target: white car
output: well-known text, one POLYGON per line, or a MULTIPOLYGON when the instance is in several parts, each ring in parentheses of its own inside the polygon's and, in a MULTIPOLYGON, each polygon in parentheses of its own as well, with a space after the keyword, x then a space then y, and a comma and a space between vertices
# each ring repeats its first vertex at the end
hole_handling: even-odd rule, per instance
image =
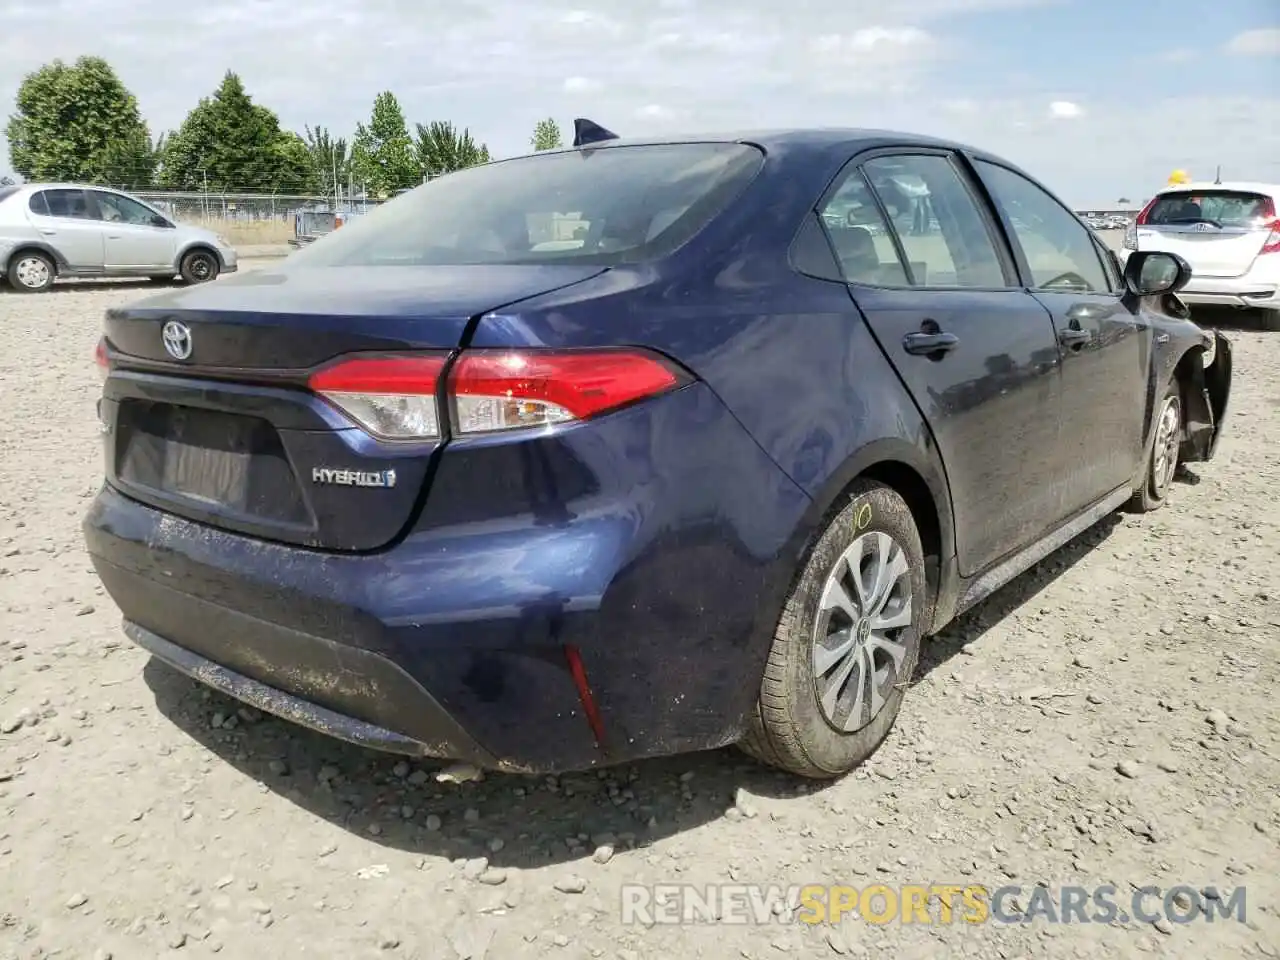
POLYGON ((1149 202, 1126 232, 1121 259, 1133 250, 1170 252, 1182 256, 1192 267, 1192 280, 1177 296, 1188 304, 1220 305, 1263 310, 1263 326, 1269 329, 1280 329, 1280 219, 1276 218, 1280 197, 1280 185, 1248 182, 1194 183, 1164 188, 1149 202))
POLYGON ((168 280, 179 274, 189 283, 207 282, 237 269, 236 251, 226 239, 200 227, 178 223, 137 198, 109 188, 89 185, 36 183, 0 187, 0 275, 15 291, 32 293, 47 291, 56 278, 150 277, 168 280))

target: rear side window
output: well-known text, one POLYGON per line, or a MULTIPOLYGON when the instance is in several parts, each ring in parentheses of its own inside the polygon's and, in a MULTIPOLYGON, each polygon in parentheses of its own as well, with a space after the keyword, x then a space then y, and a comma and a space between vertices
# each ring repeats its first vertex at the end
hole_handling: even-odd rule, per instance
POLYGON ((692 237, 730 204, 761 168, 764 155, 756 148, 734 143, 693 143, 610 147, 542 154, 467 169, 436 179, 393 200, 290 259, 305 266, 591 263, 605 265, 641 262, 669 253, 692 237))
POLYGON ((1148 225, 1190 225, 1207 222, 1223 227, 1253 228, 1274 215, 1274 202, 1267 196, 1252 192, 1229 190, 1176 191, 1161 195, 1153 204, 1147 214, 1146 221, 1148 225))
POLYGON ((948 157, 935 155, 879 157, 864 164, 866 175, 892 220, 892 225, 908 258, 914 283, 923 286, 1002 288, 1007 284, 997 249, 976 201, 948 157))
POLYGON ((71 189, 50 189, 41 191, 33 195, 29 203, 31 211, 39 215, 75 219, 98 219, 96 211, 90 207, 83 190, 71 189))

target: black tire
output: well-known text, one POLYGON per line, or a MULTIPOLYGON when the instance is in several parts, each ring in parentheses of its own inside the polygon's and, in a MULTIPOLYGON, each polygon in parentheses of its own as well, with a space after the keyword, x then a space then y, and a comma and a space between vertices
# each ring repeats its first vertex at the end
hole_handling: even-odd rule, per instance
POLYGON ((198 249, 187 253, 182 259, 180 266, 180 273, 184 281, 189 284, 195 284, 209 282, 217 278, 220 271, 220 263, 216 254, 206 250, 198 249))
POLYGON ((1280 332, 1280 310, 1274 309, 1260 310, 1259 322, 1260 328, 1266 332, 1280 332))
POLYGON ((34 251, 22 251, 12 257, 7 270, 7 277, 9 284, 15 291, 25 293, 38 293, 47 291, 51 287, 56 276, 56 265, 48 255, 34 251))
POLYGON ((1168 498, 1178 466, 1183 430, 1183 411, 1178 383, 1174 381, 1167 388, 1157 406, 1153 422, 1151 442, 1148 449, 1142 482, 1126 505, 1126 510, 1133 513, 1147 513, 1163 507, 1168 498), (1171 415, 1174 419, 1171 439, 1164 424, 1164 419, 1171 415))
MULTIPOLYGON (((894 490, 878 482, 860 481, 852 487, 850 500, 834 517, 813 548, 788 597, 773 640, 762 681, 759 699, 740 749, 764 763, 811 779, 834 779, 849 772, 873 754, 890 731, 917 662, 928 603, 924 562, 918 531, 907 504, 894 490), (826 618, 820 609, 830 575, 857 541, 873 545, 882 538, 862 539, 869 534, 887 534, 905 558, 906 570, 895 582, 882 608, 910 609, 910 624, 885 633, 904 649, 899 658, 887 657, 882 707, 850 733, 838 728, 821 706, 814 656, 823 639, 816 633, 826 618), (900 590, 909 585, 909 598, 900 590)), ((861 608, 856 622, 843 613, 829 621, 839 626, 848 619, 851 633, 867 638, 861 608)), ((884 647, 872 647, 859 639, 852 644, 861 664, 864 651, 886 656, 884 647)), ((861 680, 865 670, 859 665, 853 672, 861 680)), ((834 678, 841 672, 839 666, 825 676, 834 678)))

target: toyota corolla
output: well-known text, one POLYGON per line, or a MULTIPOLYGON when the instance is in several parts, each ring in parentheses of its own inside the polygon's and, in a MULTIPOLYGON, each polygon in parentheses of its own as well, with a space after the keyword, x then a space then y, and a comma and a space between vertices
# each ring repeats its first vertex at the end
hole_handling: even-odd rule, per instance
POLYGON ((1131 252, 1124 267, 1068 208, 1026 172, 984 151, 915 135, 828 129, 640 143, 602 134, 580 146, 476 167, 425 184, 274 266, 110 311, 99 350, 106 480, 83 525, 90 554, 135 643, 197 680, 287 719, 372 748, 524 772, 570 770, 737 743, 759 759, 805 777, 836 778, 872 754, 895 722, 924 638, 1115 509, 1156 510, 1172 495, 1179 465, 1214 456, 1232 380, 1230 342, 1193 324, 1177 295, 1190 270, 1174 253, 1131 252))

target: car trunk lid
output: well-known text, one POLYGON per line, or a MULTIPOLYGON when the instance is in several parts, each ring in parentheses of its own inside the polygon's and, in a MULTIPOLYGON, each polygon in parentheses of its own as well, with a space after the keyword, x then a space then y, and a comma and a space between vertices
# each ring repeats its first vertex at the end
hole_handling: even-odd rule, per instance
POLYGON ((331 550, 375 550, 393 541, 409 523, 423 494, 445 435, 399 442, 376 437, 307 385, 314 371, 347 354, 409 354, 444 359, 464 343, 472 319, 499 307, 599 275, 601 267, 558 265, 491 265, 483 266, 349 268, 261 271, 171 293, 107 312, 104 357, 110 368, 101 405, 108 482, 133 498, 183 517, 260 538, 331 550))

